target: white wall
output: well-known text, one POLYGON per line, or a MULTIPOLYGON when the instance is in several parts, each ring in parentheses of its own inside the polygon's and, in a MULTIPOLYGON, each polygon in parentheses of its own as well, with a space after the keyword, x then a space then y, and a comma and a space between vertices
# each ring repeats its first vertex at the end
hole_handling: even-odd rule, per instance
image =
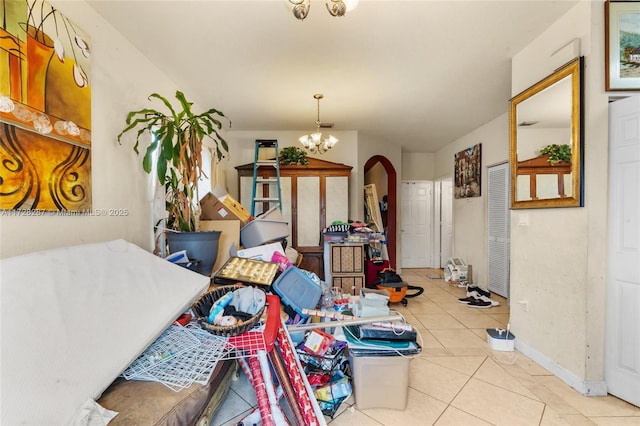
MULTIPOLYGON (((418 180, 426 180, 431 181, 438 177, 435 164, 436 160, 436 155, 433 153, 420 153, 406 152, 402 154, 402 175, 401 180, 405 181, 418 180)), ((453 170, 449 170, 449 176, 453 175, 453 170)))
POLYGON ((135 157, 130 144, 118 145, 116 137, 123 127, 126 113, 148 105, 147 96, 154 91, 171 97, 176 89, 175 85, 169 80, 140 53, 136 50, 83 1, 52 1, 50 3, 91 36, 91 68, 90 83, 92 87, 92 181, 93 209, 107 210, 107 216, 73 216, 51 215, 38 217, 12 216, 0 216, 0 257, 6 257, 48 248, 124 238, 149 250, 153 247, 151 208, 152 197, 147 176, 141 169, 141 158, 135 157), (108 209, 128 209, 128 216, 109 216, 108 209))
POLYGON ((582 1, 513 58, 513 96, 544 77, 571 57, 553 57, 552 53, 576 37, 580 39, 581 53, 585 58, 584 80, 585 94, 584 180, 585 184, 585 206, 581 208, 566 208, 515 210, 511 211, 511 324, 518 341, 518 348, 582 393, 595 395, 607 392, 603 381, 605 285, 604 279, 606 270, 608 127, 607 95, 604 91, 603 59, 604 55, 603 1, 582 1), (529 217, 530 226, 518 226, 519 217, 525 214, 529 217), (521 299, 529 301, 529 311, 525 312, 518 303, 521 299))
POLYGON ((453 255, 461 258, 468 264, 473 266, 473 282, 484 288, 488 288, 487 255, 487 218, 486 214, 487 208, 486 186, 487 182, 487 167, 508 161, 509 146, 508 141, 508 117, 506 113, 437 151, 435 163, 436 167, 435 176, 453 176, 454 154, 476 144, 481 143, 482 168, 481 183, 481 197, 458 199, 453 199, 454 242, 453 255))

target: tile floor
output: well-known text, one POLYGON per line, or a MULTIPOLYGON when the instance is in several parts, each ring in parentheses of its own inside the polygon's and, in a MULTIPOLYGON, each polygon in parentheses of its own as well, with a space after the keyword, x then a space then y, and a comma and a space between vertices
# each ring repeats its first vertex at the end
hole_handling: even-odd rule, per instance
MULTIPOLYGON (((501 305, 488 309, 472 309, 460 303, 456 299, 464 296, 465 290, 449 284, 440 279, 429 279, 439 270, 423 269, 404 269, 401 275, 406 282, 424 287, 425 291, 421 296, 410 299, 406 309, 399 304, 392 304, 421 333, 423 350, 419 356, 411 361, 407 406, 405 410, 377 409, 357 410, 352 397, 343 403, 333 419, 325 418, 331 426, 346 425, 422 425, 454 426, 495 425, 517 426, 532 425, 640 425, 640 409, 612 396, 598 397, 584 397, 519 352, 502 352, 490 350, 486 342, 486 328, 497 327, 505 328, 509 318, 509 309, 504 298, 492 295, 501 305)), ((233 384, 226 399, 213 419, 211 426, 234 425, 256 406, 255 393, 243 373, 233 384)))

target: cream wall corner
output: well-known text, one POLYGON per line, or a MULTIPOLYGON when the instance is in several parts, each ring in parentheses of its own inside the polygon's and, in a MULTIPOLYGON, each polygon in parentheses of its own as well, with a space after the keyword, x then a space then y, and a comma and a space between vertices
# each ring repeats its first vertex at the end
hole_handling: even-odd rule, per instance
POLYGON ((453 176, 454 154, 478 143, 482 143, 481 197, 458 199, 453 199, 454 243, 453 252, 454 256, 462 258, 466 263, 473 266, 473 282, 484 288, 488 288, 487 255, 487 199, 486 195, 487 187, 487 166, 508 162, 508 126, 507 113, 502 115, 446 146, 436 153, 436 166, 435 175, 439 177, 453 176))
POLYGON ((580 40, 581 54, 585 58, 584 79, 584 101, 585 207, 569 208, 514 210, 511 214, 511 326, 518 339, 517 347, 584 395, 598 395, 606 393, 604 381, 604 340, 607 221, 608 98, 604 90, 603 60, 604 56, 603 1, 582 1, 513 58, 513 96, 546 76, 561 64, 552 53, 576 38, 580 40), (530 226, 518 226, 518 217, 525 214, 529 217, 530 226), (525 312, 519 305, 520 300, 528 300, 529 311, 525 312))
MULTIPOLYGON (((433 153, 422 153, 404 152, 402 155, 402 176, 398 179, 404 181, 418 181, 422 180, 431 181, 435 180, 438 176, 436 174, 436 155, 433 153)), ((448 175, 452 175, 451 171, 448 175)))

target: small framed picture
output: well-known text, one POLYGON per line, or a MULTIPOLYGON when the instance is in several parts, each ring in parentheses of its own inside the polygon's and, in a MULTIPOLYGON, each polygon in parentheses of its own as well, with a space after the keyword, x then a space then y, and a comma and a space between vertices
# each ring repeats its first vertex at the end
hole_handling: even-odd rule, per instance
POLYGON ((481 144, 477 144, 473 146, 454 154, 454 199, 477 197, 481 197, 481 144))
POLYGON ((604 5, 605 9, 605 63, 606 91, 640 91, 640 1, 606 1, 604 5))

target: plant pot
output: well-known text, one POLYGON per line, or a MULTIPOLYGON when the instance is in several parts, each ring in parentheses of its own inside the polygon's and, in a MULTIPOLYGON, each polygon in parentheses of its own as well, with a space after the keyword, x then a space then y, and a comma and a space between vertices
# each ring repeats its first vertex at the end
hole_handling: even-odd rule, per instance
POLYGON ((167 237, 170 253, 174 253, 185 249, 190 260, 198 260, 199 262, 193 270, 203 275, 210 276, 217 258, 219 241, 221 231, 199 231, 197 232, 168 232, 167 237))

